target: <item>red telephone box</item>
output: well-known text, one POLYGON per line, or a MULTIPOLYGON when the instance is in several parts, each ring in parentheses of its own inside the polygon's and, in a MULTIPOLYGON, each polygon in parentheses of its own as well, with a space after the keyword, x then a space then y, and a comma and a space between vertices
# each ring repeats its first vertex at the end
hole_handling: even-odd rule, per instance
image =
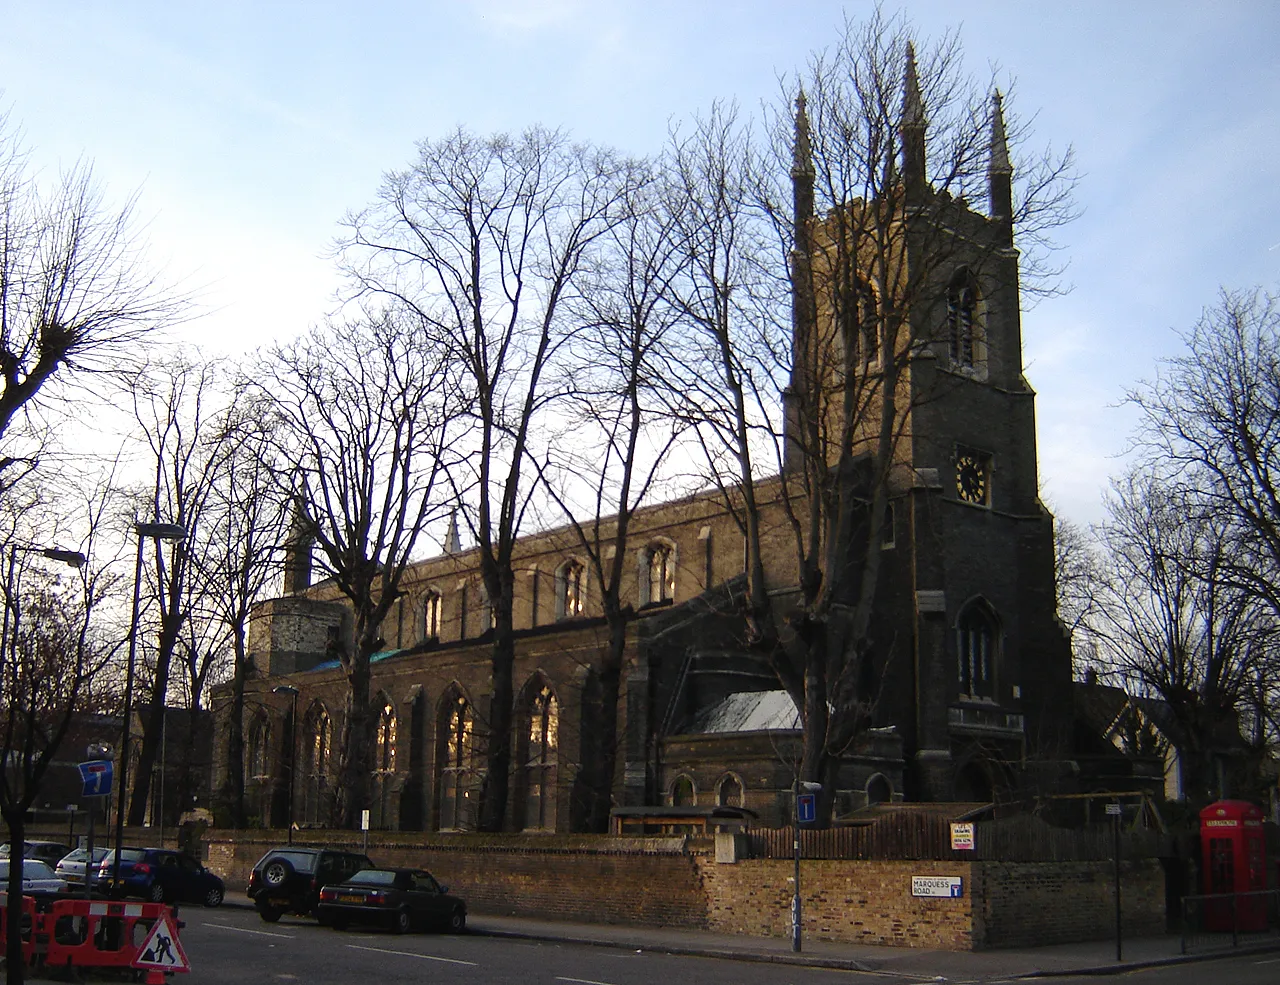
MULTIPOLYGON (((1208 895, 1248 893, 1266 890, 1265 844, 1263 838, 1263 813, 1259 807, 1244 801, 1222 800, 1209 805, 1200 812, 1203 892, 1208 895)), ((1241 898, 1205 901, 1204 924, 1206 930, 1221 930, 1259 931, 1267 929, 1266 898, 1260 895, 1241 898)))

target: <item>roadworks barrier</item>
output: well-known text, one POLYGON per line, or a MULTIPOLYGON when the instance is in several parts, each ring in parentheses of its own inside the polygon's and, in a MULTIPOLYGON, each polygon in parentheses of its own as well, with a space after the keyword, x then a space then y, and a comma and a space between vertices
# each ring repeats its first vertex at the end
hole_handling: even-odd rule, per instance
MULTIPOLYGON (((33 896, 23 896, 23 960, 30 966, 42 964, 48 968, 103 969, 137 968, 148 972, 147 982, 163 982, 165 972, 188 971, 189 967, 176 936, 181 926, 172 907, 158 903, 56 898, 37 901, 33 896), (166 953, 157 960, 154 938, 157 924, 166 953)), ((7 914, 7 897, 0 893, 0 954, 7 942, 4 931, 7 914)))

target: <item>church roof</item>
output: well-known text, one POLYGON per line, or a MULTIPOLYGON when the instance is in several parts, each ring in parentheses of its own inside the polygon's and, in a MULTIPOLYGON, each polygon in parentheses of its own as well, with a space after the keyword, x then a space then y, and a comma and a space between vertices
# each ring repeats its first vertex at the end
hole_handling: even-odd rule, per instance
POLYGON ((737 692, 729 695, 703 712, 689 729, 690 733, 709 734, 778 730, 799 730, 801 726, 799 714, 789 694, 784 689, 771 691, 737 692))

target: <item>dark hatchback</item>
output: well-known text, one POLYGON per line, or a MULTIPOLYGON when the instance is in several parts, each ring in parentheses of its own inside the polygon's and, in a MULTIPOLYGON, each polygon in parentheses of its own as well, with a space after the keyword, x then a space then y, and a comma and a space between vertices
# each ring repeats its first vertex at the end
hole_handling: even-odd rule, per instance
POLYGON ((320 923, 340 930, 353 923, 382 925, 398 933, 429 926, 459 933, 466 929, 466 905, 463 900, 448 893, 448 886, 439 884, 432 875, 423 869, 365 869, 343 883, 327 886, 322 890, 316 912, 320 923))
POLYGON ((191 902, 214 908, 222 904, 224 896, 224 882, 193 858, 183 853, 167 849, 126 847, 121 850, 119 880, 113 882, 115 855, 113 850, 104 856, 98 868, 98 886, 113 896, 139 897, 153 902, 176 903, 191 902))

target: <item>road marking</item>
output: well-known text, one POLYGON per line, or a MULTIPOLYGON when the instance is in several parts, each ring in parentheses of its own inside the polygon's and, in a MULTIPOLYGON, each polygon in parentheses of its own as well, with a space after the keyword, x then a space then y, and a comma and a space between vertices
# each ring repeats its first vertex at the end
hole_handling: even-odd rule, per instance
POLYGON ((1254 965, 1263 965, 1280 963, 1280 958, 1275 959, 1271 959, 1260 961, 1253 962, 1254 965))
POLYGON ((477 966, 477 963, 463 960, 453 959, 420 953, 348 944, 344 946, 349 948, 386 954, 413 957, 422 959, 468 966, 477 966))
POLYGON ((203 926, 229 930, 236 932, 254 935, 288 939, 295 939, 296 935, 289 935, 241 928, 229 925, 225 925, 205 922, 203 926))
POLYGON ((597 982, 597 981, 573 978, 569 977, 558 977, 554 980, 559 981, 573 983, 578 983, 578 985, 612 985, 612 983, 597 982))

